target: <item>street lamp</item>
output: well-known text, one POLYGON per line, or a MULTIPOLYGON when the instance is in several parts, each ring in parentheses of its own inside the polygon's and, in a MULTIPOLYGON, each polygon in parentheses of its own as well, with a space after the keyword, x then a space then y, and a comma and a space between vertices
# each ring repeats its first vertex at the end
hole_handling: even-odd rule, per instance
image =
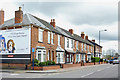
MULTIPOLYGON (((100 44, 100 32, 105 31, 107 31, 107 29, 103 30, 99 30, 99 46, 100 44)), ((100 46, 99 48, 99 59, 100 57, 100 46)), ((99 64, 100 64, 100 63, 99 62, 99 64)))

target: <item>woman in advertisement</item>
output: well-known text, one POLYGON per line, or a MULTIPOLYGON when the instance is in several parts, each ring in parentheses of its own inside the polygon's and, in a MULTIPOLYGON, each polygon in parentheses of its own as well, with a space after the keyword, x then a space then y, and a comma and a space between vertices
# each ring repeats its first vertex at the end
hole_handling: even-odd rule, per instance
POLYGON ((0 34, 0 53, 5 53, 6 51, 6 47, 5 38, 1 36, 3 35, 0 34))

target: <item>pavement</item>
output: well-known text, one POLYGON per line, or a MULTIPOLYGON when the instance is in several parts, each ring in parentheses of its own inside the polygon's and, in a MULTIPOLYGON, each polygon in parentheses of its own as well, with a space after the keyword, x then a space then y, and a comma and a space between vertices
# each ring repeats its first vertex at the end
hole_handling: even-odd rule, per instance
POLYGON ((10 69, 2 69, 0 72, 3 71, 1 72, 14 73, 56 73, 65 72, 81 69, 79 68, 83 68, 95 66, 105 65, 107 64, 102 64, 98 65, 94 65, 86 66, 82 66, 78 67, 80 66, 67 68, 62 69, 61 67, 61 69, 51 70, 42 70, 44 71, 40 70, 24 70, 10 69))
POLYGON ((118 78, 118 65, 106 64, 102 64, 100 65, 94 65, 90 66, 76 67, 69 68, 54 70, 49 70, 43 71, 33 70, 35 71, 31 70, 3 70, 2 77, 5 78, 118 78))

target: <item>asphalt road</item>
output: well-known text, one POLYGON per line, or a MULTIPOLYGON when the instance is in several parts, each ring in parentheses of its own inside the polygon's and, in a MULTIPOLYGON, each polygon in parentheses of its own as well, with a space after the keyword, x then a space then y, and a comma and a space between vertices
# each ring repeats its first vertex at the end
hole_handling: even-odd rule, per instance
POLYGON ((11 73, 3 72, 2 75, 3 78, 118 78, 118 65, 116 64, 117 65, 108 64, 104 64, 102 65, 91 66, 83 67, 81 69, 81 67, 77 69, 65 72, 53 73, 11 73))

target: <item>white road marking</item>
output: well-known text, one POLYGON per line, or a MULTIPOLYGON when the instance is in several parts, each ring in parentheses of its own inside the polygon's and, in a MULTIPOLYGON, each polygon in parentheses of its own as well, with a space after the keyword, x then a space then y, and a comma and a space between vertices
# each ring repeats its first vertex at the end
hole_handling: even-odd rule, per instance
POLYGON ((15 75, 21 75, 19 74, 9 74, 14 76, 15 75))
POLYGON ((102 70, 98 70, 96 71, 100 71, 102 70))
POLYGON ((91 73, 81 76, 82 77, 83 77, 93 74, 95 72, 91 72, 91 73))

